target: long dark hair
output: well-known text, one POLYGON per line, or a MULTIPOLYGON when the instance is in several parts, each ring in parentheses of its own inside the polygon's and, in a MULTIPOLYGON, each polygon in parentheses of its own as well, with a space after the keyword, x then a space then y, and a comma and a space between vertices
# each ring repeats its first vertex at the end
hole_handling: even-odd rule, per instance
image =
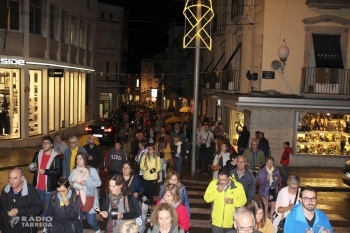
POLYGON ((130 168, 131 170, 130 176, 133 176, 134 175, 134 171, 132 163, 128 161, 125 161, 122 166, 122 169, 126 163, 130 168))
POLYGON ((117 175, 110 176, 108 180, 108 182, 106 188, 106 193, 109 193, 109 181, 115 181, 115 184, 118 185, 122 185, 121 190, 122 195, 125 196, 126 196, 131 193, 131 192, 128 186, 126 184, 125 186, 125 181, 122 175, 120 174, 115 174, 117 175))
POLYGON ((254 198, 249 202, 247 207, 252 211, 255 218, 256 220, 256 215, 258 210, 262 209, 263 213, 263 218, 262 216, 261 222, 259 228, 263 228, 265 226, 266 222, 266 214, 264 205, 263 201, 259 198, 254 198))
POLYGON ((85 168, 89 168, 88 162, 88 158, 86 154, 83 152, 78 152, 76 156, 75 162, 75 166, 77 166, 77 161, 76 163, 77 159, 77 156, 80 155, 84 161, 84 166, 85 168))

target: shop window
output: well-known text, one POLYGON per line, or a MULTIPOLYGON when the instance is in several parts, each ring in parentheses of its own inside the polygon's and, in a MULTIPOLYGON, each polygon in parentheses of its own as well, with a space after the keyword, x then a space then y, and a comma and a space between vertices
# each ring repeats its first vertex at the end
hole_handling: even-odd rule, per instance
POLYGON ((55 95, 55 89, 56 91, 55 84, 55 78, 51 78, 53 77, 49 78, 48 77, 49 89, 49 101, 48 99, 49 104, 48 109, 49 121, 49 131, 51 131, 55 130, 55 115, 56 117, 55 110, 55 102, 56 104, 55 95))
POLYGON ((20 137, 20 102, 20 87, 19 83, 20 77, 19 78, 20 70, 16 69, 0 69, 0 140, 7 139, 12 139, 20 137))
POLYGON ((38 70, 30 70, 29 73, 29 127, 29 135, 32 136, 37 135, 42 133, 42 107, 41 109, 42 103, 42 72, 38 70))
POLYGON ((30 0, 30 6, 29 25, 29 31, 32 35, 33 34, 41 35, 42 27, 42 1, 40 0, 30 0))
POLYGON ((316 113, 304 113, 300 112, 298 115, 298 128, 296 148, 296 154, 322 155, 350 155, 350 125, 349 127, 350 114, 316 113))
POLYGON ((65 97, 65 78, 61 78, 60 81, 60 124, 61 128, 65 128, 65 97))
POLYGON ((78 122, 81 122, 82 120, 82 75, 83 74, 79 73, 78 78, 78 103, 77 101, 78 109, 77 107, 78 113, 78 122))
POLYGON ((73 125, 74 123, 74 74, 72 73, 70 73, 70 86, 69 84, 70 92, 70 99, 69 97, 70 103, 70 107, 69 105, 70 111, 70 125, 73 125))
POLYGON ((237 152, 238 150, 237 144, 239 136, 239 131, 241 131, 243 130, 244 122, 244 114, 245 113, 230 109, 228 112, 229 114, 227 119, 231 119, 228 121, 229 137, 230 141, 236 150, 237 152))

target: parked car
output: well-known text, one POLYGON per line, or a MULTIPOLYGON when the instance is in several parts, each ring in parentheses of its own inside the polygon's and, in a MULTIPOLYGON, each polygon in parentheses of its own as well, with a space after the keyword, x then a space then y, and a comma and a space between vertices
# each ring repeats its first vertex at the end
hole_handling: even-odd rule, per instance
POLYGON ((343 179, 343 183, 349 186, 350 186, 350 160, 348 160, 345 164, 343 172, 344 174, 343 179))
POLYGON ((104 118, 96 118, 98 119, 91 120, 85 128, 86 135, 87 134, 91 134, 99 139, 100 142, 114 142, 117 138, 118 132, 120 128, 118 123, 114 119, 104 118))

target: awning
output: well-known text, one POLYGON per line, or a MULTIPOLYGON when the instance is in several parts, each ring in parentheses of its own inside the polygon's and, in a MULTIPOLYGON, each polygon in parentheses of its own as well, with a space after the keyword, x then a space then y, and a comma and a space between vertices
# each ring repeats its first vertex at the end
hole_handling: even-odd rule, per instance
POLYGON ((314 53, 315 55, 316 67, 340 68, 344 68, 342 57, 340 39, 341 35, 333 35, 317 34, 313 34, 314 53))
POLYGON ((226 63, 222 70, 223 70, 223 71, 227 69, 228 66, 234 57, 241 47, 242 45, 243 44, 239 43, 234 51, 226 63))

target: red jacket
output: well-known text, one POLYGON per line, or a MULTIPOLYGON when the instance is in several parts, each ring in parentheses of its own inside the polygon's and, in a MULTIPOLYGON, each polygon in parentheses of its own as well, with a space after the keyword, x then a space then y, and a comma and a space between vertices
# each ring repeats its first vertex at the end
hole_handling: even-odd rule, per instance
POLYGON ((285 165, 289 165, 290 158, 291 152, 292 154, 292 149, 291 147, 287 147, 286 149, 285 147, 281 157, 280 162, 280 164, 285 165))
MULTIPOLYGON (((177 206, 176 210, 178 217, 178 226, 184 230, 186 233, 189 230, 190 226, 190 222, 187 210, 185 206, 181 203, 177 206)), ((159 199, 156 204, 156 206, 160 204, 162 199, 159 199)))

